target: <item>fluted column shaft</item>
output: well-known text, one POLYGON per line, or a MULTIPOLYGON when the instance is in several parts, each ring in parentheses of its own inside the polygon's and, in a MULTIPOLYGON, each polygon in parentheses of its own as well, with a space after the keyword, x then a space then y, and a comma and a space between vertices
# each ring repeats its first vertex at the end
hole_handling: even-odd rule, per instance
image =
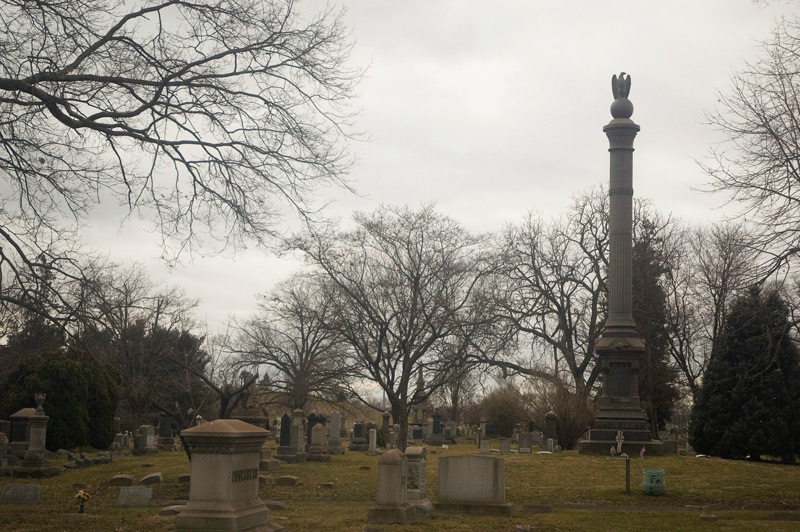
POLYGON ((609 197, 610 201, 609 224, 609 311, 606 327, 607 334, 636 330, 632 312, 632 230, 633 208, 633 142, 640 127, 628 118, 616 118, 603 128, 609 140, 610 166, 609 197))

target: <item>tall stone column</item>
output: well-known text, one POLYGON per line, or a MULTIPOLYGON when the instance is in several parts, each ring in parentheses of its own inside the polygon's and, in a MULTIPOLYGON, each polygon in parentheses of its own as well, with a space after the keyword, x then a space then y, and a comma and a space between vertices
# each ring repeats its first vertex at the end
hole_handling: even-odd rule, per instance
POLYGON ((578 443, 580 453, 596 453, 607 454, 620 436, 624 438, 626 453, 638 453, 643 445, 650 454, 661 454, 661 443, 652 441, 646 416, 641 407, 639 395, 639 368, 646 344, 638 334, 632 312, 632 238, 633 216, 633 142, 641 127, 631 120, 633 105, 629 99, 631 80, 624 72, 612 78, 612 91, 614 98, 611 108, 612 119, 603 129, 609 140, 610 165, 609 194, 609 255, 608 314, 605 331, 596 344, 596 350, 601 368, 602 388, 598 413, 588 439, 578 443))

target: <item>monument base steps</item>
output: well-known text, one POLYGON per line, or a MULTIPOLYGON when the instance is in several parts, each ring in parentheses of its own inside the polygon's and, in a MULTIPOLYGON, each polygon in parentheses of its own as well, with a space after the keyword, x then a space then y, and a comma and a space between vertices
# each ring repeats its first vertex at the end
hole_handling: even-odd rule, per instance
POLYGON ((285 531, 284 527, 280 526, 269 521, 269 510, 261 499, 254 498, 223 505, 216 503, 205 503, 198 501, 190 501, 180 512, 175 521, 175 530, 179 532, 188 532, 205 531, 209 532, 226 531, 249 532, 274 532, 285 531))
POLYGON ((372 523, 401 524, 413 524, 416 520, 416 507, 408 503, 400 505, 379 505, 368 509, 367 522, 372 523))
MULTIPOLYGON (((632 457, 638 457, 642 447, 645 447, 645 456, 664 456, 664 447, 662 442, 657 440, 643 441, 632 441, 624 440, 622 447, 622 451, 632 457)), ((578 442, 577 447, 579 454, 611 455, 610 450, 612 446, 616 449, 617 443, 615 440, 583 440, 578 442)))

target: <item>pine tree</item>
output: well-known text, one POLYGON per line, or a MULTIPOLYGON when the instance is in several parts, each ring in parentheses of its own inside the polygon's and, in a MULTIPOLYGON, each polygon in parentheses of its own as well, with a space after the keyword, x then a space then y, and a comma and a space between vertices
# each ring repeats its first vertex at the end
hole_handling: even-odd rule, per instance
POLYGON ((678 378, 676 370, 669 364, 667 321, 666 313, 667 297, 661 283, 661 278, 669 272, 670 265, 664 254, 664 244, 663 227, 644 216, 640 221, 636 229, 636 237, 632 252, 632 269, 633 313, 638 332, 645 341, 645 352, 641 360, 639 393, 643 407, 649 419, 652 436, 657 439, 659 429, 663 429, 670 418, 675 404, 679 397, 675 384, 678 378))
POLYGON ((758 288, 754 288, 734 302, 725 324, 718 347, 713 353, 700 391, 696 397, 690 424, 690 442, 698 452, 715 455, 725 458, 758 460, 763 456, 779 457, 785 462, 794 462, 800 451, 800 392, 800 361, 797 348, 790 336, 790 326, 787 306, 778 293, 773 291, 765 293, 758 288))

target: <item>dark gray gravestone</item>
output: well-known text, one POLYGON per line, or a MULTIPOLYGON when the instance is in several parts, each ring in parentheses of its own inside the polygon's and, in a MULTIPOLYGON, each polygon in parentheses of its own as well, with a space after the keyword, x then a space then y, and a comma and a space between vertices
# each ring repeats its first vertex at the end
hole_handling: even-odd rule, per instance
POLYGON ((173 433, 172 428, 173 418, 168 415, 161 415, 159 421, 158 434, 159 438, 173 438, 173 433))
POLYGON ((280 430, 280 434, 279 445, 287 447, 290 446, 291 430, 291 426, 292 420, 290 416, 286 413, 281 417, 280 430))
POLYGON ((557 415, 553 411, 549 411, 545 417, 545 438, 550 439, 557 440, 557 415))
POLYGON ((133 486, 129 487, 121 487, 116 507, 130 508, 143 507, 149 506, 152 495, 152 488, 139 486, 133 486))
POLYGON ((41 496, 42 486, 34 484, 12 484, 4 487, 0 503, 5 504, 25 504, 32 505, 41 503, 41 496))
POLYGON ((365 423, 361 421, 354 423, 353 435, 354 441, 357 439, 362 439, 366 441, 366 430, 365 432, 366 427, 365 423))
POLYGON ((443 434, 442 420, 442 416, 437 410, 432 416, 433 422, 432 433, 435 435, 439 435, 443 434))
POLYGON ((499 429, 497 424, 493 423, 487 423, 485 426, 485 435, 490 438, 499 436, 499 429))
POLYGON ((381 429, 383 432, 385 440, 388 440, 389 431, 390 427, 390 420, 391 414, 387 411, 382 412, 382 424, 381 429))

